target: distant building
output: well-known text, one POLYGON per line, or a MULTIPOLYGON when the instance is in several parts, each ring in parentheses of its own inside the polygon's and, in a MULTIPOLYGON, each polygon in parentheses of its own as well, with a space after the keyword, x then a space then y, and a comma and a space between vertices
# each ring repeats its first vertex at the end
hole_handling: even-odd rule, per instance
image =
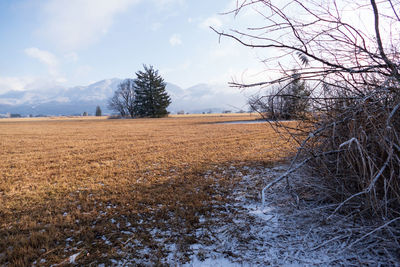
POLYGON ((184 115, 185 114, 184 110, 180 110, 182 111, 178 111, 177 114, 180 115, 184 115))

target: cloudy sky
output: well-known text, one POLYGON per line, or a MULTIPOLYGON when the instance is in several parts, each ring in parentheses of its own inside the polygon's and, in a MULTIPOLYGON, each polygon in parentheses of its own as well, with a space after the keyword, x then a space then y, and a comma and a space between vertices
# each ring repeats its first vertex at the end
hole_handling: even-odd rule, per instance
POLYGON ((142 64, 150 64, 159 69, 165 80, 185 88, 199 83, 226 84, 234 77, 250 76, 262 69, 256 51, 243 47, 227 39, 220 39, 208 26, 228 30, 247 17, 245 13, 242 18, 236 18, 232 15, 219 15, 230 10, 236 5, 236 0, 63 0, 0 0, 0 92, 11 90, 31 90, 49 88, 56 85, 66 86, 85 85, 107 78, 123 78, 134 77, 134 73, 141 68, 142 64))

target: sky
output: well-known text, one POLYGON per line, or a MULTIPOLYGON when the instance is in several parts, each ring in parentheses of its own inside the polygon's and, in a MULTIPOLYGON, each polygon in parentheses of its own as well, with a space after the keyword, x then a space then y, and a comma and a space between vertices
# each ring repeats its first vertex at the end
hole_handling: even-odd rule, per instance
MULTIPOLYGON (((62 0, 0 0, 0 93, 10 90, 27 90, 50 89, 55 86, 70 87, 80 85, 87 85, 104 79, 115 78, 135 78, 135 72, 141 69, 143 64, 153 65, 160 73, 166 81, 185 88, 201 83, 225 85, 234 78, 241 77, 245 74, 257 73, 263 68, 256 51, 243 47, 231 40, 220 37, 208 27, 224 30, 234 26, 239 21, 234 15, 221 15, 235 7, 236 0, 62 0)), ((248 14, 246 19, 252 19, 248 14)))

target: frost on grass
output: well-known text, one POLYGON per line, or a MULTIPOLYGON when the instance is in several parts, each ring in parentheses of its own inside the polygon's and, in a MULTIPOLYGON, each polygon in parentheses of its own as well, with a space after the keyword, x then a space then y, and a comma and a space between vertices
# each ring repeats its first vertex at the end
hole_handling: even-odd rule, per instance
MULTIPOLYGON (((326 221, 333 209, 327 204, 322 204, 311 198, 316 196, 306 195, 299 201, 294 201, 299 199, 288 192, 292 191, 294 195, 296 190, 288 190, 285 183, 273 191, 268 192, 266 206, 262 207, 258 199, 260 181, 264 180, 268 177, 276 177, 283 168, 269 169, 264 170, 252 168, 247 176, 246 174, 232 192, 226 205, 225 210, 216 216, 209 230, 211 236, 208 245, 204 244, 195 246, 197 256, 192 258, 192 263, 196 263, 207 255, 213 259, 224 258, 233 263, 249 265, 301 265, 305 266, 318 265, 368 265, 372 266, 381 265, 396 265, 400 260, 395 256, 396 252, 390 251, 391 245, 384 242, 375 241, 379 238, 383 238, 383 235, 372 236, 367 240, 358 240, 362 235, 370 229, 367 222, 348 221, 346 217, 337 215, 335 219, 330 221, 326 221)), ((296 175, 297 180, 292 186, 301 188, 307 178, 298 173, 296 175)))
MULTIPOLYGON (((154 254, 154 248, 141 244, 137 244, 133 238, 126 245, 136 249, 136 256, 126 255, 125 261, 132 264, 146 264, 146 262, 153 261, 152 257, 163 257, 158 259, 160 263, 170 265, 199 266, 264 266, 268 265, 279 266, 313 266, 317 265, 328 266, 358 266, 395 265, 398 260, 393 253, 387 252, 391 248, 383 242, 372 243, 367 239, 354 243, 369 228, 364 224, 347 220, 339 215, 333 220, 328 222, 326 218, 331 214, 332 207, 312 199, 312 194, 305 194, 298 202, 295 196, 295 190, 290 194, 285 184, 280 185, 273 191, 268 192, 266 206, 262 207, 259 194, 263 184, 283 171, 283 168, 266 169, 262 168, 246 168, 236 169, 232 167, 223 174, 232 176, 232 184, 229 191, 222 194, 226 199, 226 204, 218 206, 216 202, 212 216, 199 218, 199 226, 193 236, 193 243, 189 246, 179 242, 179 238, 183 238, 185 234, 168 232, 162 229, 153 229, 149 234, 159 245, 158 249, 163 253, 154 254)), ((297 173, 299 186, 304 177, 297 173)), ((206 177, 211 177, 213 173, 207 173, 206 177)))

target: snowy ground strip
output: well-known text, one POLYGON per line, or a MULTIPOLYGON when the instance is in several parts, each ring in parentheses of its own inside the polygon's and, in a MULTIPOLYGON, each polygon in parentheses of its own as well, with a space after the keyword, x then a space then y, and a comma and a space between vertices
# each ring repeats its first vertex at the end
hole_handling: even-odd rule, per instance
POLYGON ((334 223, 326 223, 325 218, 330 214, 325 214, 326 207, 313 203, 294 205, 294 199, 283 185, 279 186, 272 191, 268 192, 266 206, 262 207, 260 203, 260 183, 267 183, 266 178, 276 177, 285 170, 285 165, 274 169, 248 168, 249 174, 243 176, 241 180, 232 193, 230 199, 233 200, 226 205, 225 212, 216 217, 208 231, 212 233, 210 245, 200 244, 193 245, 194 254, 187 266, 287 266, 313 266, 317 265, 328 266, 336 265, 357 266, 397 265, 395 259, 390 260, 386 257, 377 253, 372 253, 364 243, 352 248, 347 248, 354 238, 351 233, 353 229, 360 228, 355 224, 350 225, 345 221, 334 223))
MULTIPOLYGON (((188 247, 183 247, 178 243, 170 242, 174 240, 179 240, 179 233, 174 234, 162 229, 154 229, 151 234, 168 254, 159 263, 172 266, 315 266, 397 266, 398 259, 394 258, 388 259, 387 255, 368 245, 368 240, 364 240, 351 247, 348 246, 358 237, 352 234, 362 227, 353 222, 349 222, 341 217, 336 218, 341 221, 326 222, 329 207, 310 201, 301 201, 296 203, 296 198, 289 194, 285 183, 281 184, 266 193, 266 205, 262 208, 260 198, 260 191, 267 182, 285 171, 285 165, 275 168, 251 167, 231 168, 223 172, 227 175, 231 175, 235 180, 232 184, 231 192, 227 193, 227 205, 220 207, 215 207, 215 212, 211 218, 200 218, 200 225, 193 238, 193 244, 188 247)), ((159 256, 152 254, 153 249, 135 244, 135 240, 130 240, 123 245, 136 250, 135 256, 126 254, 124 260, 112 261, 113 265, 151 265, 145 255, 159 256)), ((299 174, 298 184, 304 178, 299 174)), ((185 235, 182 229, 182 237, 185 235)))

